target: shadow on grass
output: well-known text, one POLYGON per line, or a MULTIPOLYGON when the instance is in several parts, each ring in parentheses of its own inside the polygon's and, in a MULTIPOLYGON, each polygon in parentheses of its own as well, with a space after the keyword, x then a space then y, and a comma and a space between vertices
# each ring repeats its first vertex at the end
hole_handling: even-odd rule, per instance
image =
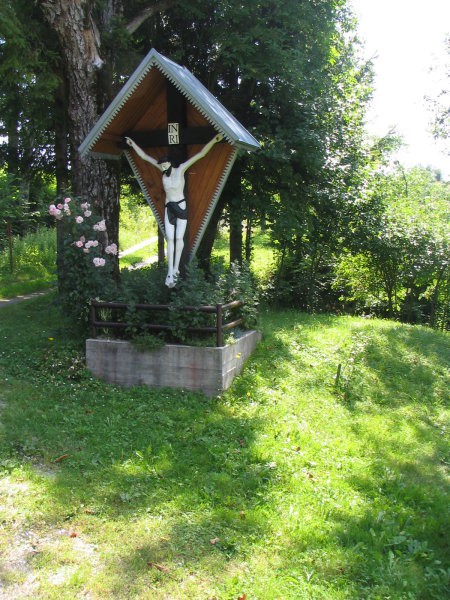
MULTIPOLYGON (((42 490, 42 503, 29 519, 30 528, 83 526, 98 535, 102 522, 116 523, 119 530, 140 520, 159 523, 164 536, 156 530, 136 549, 127 545, 116 565, 126 579, 129 564, 141 565, 143 555, 147 562, 187 557, 192 566, 213 554, 227 560, 251 547, 252 540, 261 538, 268 525, 259 510, 269 492, 272 471, 253 446, 262 422, 258 418, 246 415, 225 402, 196 394, 167 389, 153 390, 142 387, 121 389, 93 379, 82 368, 82 350, 49 298, 4 309, 0 330, 5 340, 0 357, 0 373, 6 382, 0 398, 5 403, 2 412, 1 466, 5 472, 24 467, 32 471, 42 490)), ((130 582, 137 572, 129 574, 130 582)))
MULTIPOLYGON (((116 597, 132 587, 135 577, 149 577, 149 563, 177 570, 177 563, 192 571, 220 573, 234 558, 245 561, 257 545, 270 544, 277 533, 270 528, 286 526, 270 516, 270 510, 285 516, 283 502, 295 504, 298 496, 308 505, 291 531, 286 527, 281 550, 267 549, 277 562, 271 576, 277 579, 277 594, 265 596, 294 598, 287 587, 301 580, 306 587, 321 577, 322 587, 297 597, 323 597, 327 585, 343 592, 340 597, 440 598, 445 592, 446 538, 442 536, 446 501, 445 474, 447 446, 437 408, 444 399, 443 374, 447 366, 443 337, 423 329, 359 323, 358 328, 367 338, 364 355, 354 372, 349 401, 333 395, 330 373, 335 369, 337 343, 328 332, 341 321, 338 317, 300 315, 292 311, 262 316, 264 339, 229 393, 214 401, 197 394, 139 388, 124 390, 95 381, 81 372, 66 380, 73 363, 65 360, 66 339, 59 342, 55 332, 61 325, 50 310, 47 315, 40 300, 33 315, 27 307, 16 311, 16 320, 4 328, 9 343, 0 360, 0 368, 18 378, 6 389, 3 442, 6 460, 31 464, 44 483, 48 497, 34 523, 83 525, 95 538, 103 526, 117 529, 108 543, 120 545, 109 557, 117 582, 110 583, 116 597), (328 376, 328 386, 319 387, 331 426, 327 430, 320 419, 322 410, 305 415, 323 436, 333 440, 333 429, 352 437, 352 446, 344 447, 350 467, 340 469, 320 456, 302 456, 296 450, 283 455, 288 467, 280 464, 280 483, 262 451, 260 436, 268 430, 264 408, 271 389, 281 389, 295 369, 301 373, 310 367, 287 399, 279 395, 276 402, 296 403, 303 386, 322 385, 328 376), (329 337, 316 351, 308 345, 326 331, 329 337), (364 467, 352 467, 356 445, 364 467), (329 478, 313 475, 323 465, 329 472, 329 478), (311 360, 323 361, 327 368, 309 366, 311 360), (53 335, 55 345, 50 354, 46 349, 53 335), (292 474, 301 476, 290 488, 292 474), (317 462, 304 470, 309 458, 317 462), (42 465, 52 472, 46 479, 42 465), (28 311, 33 324, 27 324, 28 311)), ((280 408, 280 449, 297 414, 280 408)), ((152 567, 154 577, 165 577, 165 572, 152 567)), ((313 450, 321 453, 320 443, 313 450)))

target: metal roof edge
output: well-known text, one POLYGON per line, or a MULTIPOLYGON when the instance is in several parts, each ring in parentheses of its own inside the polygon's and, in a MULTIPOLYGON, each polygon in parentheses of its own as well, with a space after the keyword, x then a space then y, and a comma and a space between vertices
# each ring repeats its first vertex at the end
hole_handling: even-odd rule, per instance
MULTIPOLYGON (((135 89, 153 66, 156 66, 211 124, 218 128, 229 142, 240 149, 251 151, 257 150, 261 147, 259 143, 202 83, 186 68, 163 56, 153 47, 144 58, 123 87, 118 93, 81 144, 78 149, 82 156, 91 150, 111 121, 124 105, 135 89), (191 94, 180 78, 178 71, 186 72, 189 78, 193 79, 209 100, 210 110, 201 105, 196 97, 191 94), (236 124, 236 128, 244 132, 249 136, 248 140, 243 140, 232 127, 228 126, 214 110, 214 104, 218 105, 232 122, 236 124)), ((118 159, 115 155, 103 155, 99 153, 93 153, 99 156, 118 159)))

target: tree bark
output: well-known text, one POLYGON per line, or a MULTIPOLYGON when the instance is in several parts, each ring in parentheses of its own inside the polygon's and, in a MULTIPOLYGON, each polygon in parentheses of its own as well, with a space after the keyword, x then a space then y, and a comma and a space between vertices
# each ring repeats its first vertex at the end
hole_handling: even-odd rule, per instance
MULTIPOLYGON (((104 65, 104 61, 100 56, 100 42, 99 35, 91 14, 94 2, 86 0, 38 0, 44 16, 56 33, 60 44, 68 80, 67 110, 70 123, 70 144, 72 192, 78 199, 90 202, 98 214, 105 219, 107 227, 105 243, 118 243, 118 228, 120 185, 120 173, 118 164, 114 164, 88 156, 81 157, 78 148, 105 109, 108 95, 101 90, 99 72, 104 65)), ((116 16, 121 7, 121 3, 106 2, 104 10, 110 9, 111 16, 116 16)), ((118 261, 116 260, 115 275, 118 276, 118 261)))
POLYGON ((242 165, 242 160, 237 160, 227 183, 227 188, 229 200, 228 202, 230 219, 230 263, 237 261, 240 264, 242 264, 243 247, 243 236, 242 227, 243 215, 241 189, 242 165))
POLYGON ((225 196, 222 194, 214 210, 204 234, 196 254, 197 259, 200 267, 207 273, 210 271, 210 263, 213 246, 217 234, 219 222, 222 216, 226 202, 225 196))
MULTIPOLYGON (((100 3, 93 0, 36 0, 45 18, 57 34, 63 57, 68 83, 67 111, 69 119, 69 131, 72 193, 78 198, 91 203, 98 214, 105 219, 107 228, 104 242, 118 244, 120 183, 120 161, 105 161, 88 155, 81 157, 78 148, 113 98, 114 46, 109 49, 101 48, 101 32, 109 32, 114 24, 123 16, 123 0, 104 0, 100 3), (94 19, 94 8, 98 19, 98 27, 94 19)), ((126 28, 129 33, 133 33, 144 21, 159 11, 169 8, 177 0, 162 0, 146 8, 136 18, 132 19, 126 28)), ((114 272, 117 278, 119 273, 117 257, 114 272)))

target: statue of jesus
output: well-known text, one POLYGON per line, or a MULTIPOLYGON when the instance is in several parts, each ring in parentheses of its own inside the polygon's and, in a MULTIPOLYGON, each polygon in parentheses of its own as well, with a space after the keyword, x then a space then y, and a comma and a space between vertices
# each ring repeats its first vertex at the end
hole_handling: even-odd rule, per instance
POLYGON ((141 158, 160 170, 163 174, 162 179, 165 195, 165 212, 164 225, 167 244, 168 272, 165 283, 170 288, 175 287, 177 278, 179 274, 179 265, 184 243, 184 236, 187 224, 187 207, 184 195, 185 179, 185 173, 191 166, 206 155, 216 143, 223 139, 223 134, 218 134, 204 146, 202 150, 176 167, 168 156, 157 160, 147 154, 129 137, 125 138, 126 142, 141 158))

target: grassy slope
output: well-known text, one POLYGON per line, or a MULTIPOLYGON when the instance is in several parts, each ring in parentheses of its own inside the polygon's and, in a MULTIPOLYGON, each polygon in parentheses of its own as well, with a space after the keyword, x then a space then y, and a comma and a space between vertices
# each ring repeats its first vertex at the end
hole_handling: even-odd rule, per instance
POLYGON ((270 312, 262 315, 263 342, 231 389, 220 398, 209 400, 199 394, 137 387, 128 391, 93 380, 83 369, 80 343, 72 338, 48 298, 0 309, 0 376, 5 382, 0 391, 1 413, 0 548, 2 563, 0 577, 6 597, 69 598, 237 599, 244 593, 248 599, 445 598, 449 578, 447 526, 448 522, 448 428, 449 336, 423 328, 347 317, 309 316, 293 312, 270 312), (338 364, 343 366, 338 387, 334 385, 338 364))

